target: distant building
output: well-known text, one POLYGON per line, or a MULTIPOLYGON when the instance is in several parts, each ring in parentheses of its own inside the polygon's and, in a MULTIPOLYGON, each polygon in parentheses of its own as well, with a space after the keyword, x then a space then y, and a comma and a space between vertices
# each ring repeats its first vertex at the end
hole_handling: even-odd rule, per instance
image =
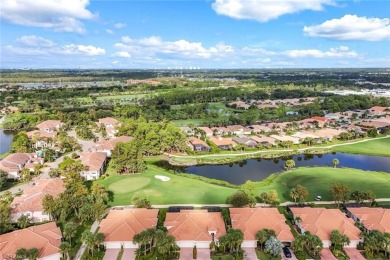
POLYGON ((178 128, 188 136, 193 136, 194 134, 194 130, 187 126, 182 126, 178 128))
POLYGON ((87 180, 91 180, 98 179, 103 172, 106 162, 107 156, 106 152, 85 152, 80 155, 81 163, 85 166, 85 170, 81 172, 81 176, 85 178, 87 180))
POLYGON ((115 137, 111 139, 107 140, 100 141, 96 143, 94 149, 93 147, 93 151, 98 152, 105 152, 107 155, 107 157, 111 157, 112 152, 115 148, 117 144, 118 143, 122 142, 125 143, 130 142, 133 138, 134 137, 125 136, 121 136, 119 137, 115 137))
POLYGON ((253 148, 258 146, 257 142, 250 138, 244 136, 242 137, 236 137, 232 138, 233 141, 239 144, 240 144, 253 148))
POLYGON ((189 140, 191 150, 197 152, 209 152, 211 149, 205 142, 200 139, 194 137, 190 137, 189 140))
POLYGON ((15 153, 7 156, 0 161, 0 170, 2 170, 8 173, 8 178, 11 179, 19 179, 21 170, 25 168, 31 170, 29 171, 34 171, 34 166, 38 164, 43 164, 43 158, 38 157, 36 154, 32 153, 15 153))
POLYGON ((108 138, 112 138, 115 137, 116 133, 118 132, 118 128, 121 126, 121 122, 114 118, 108 117, 107 118, 103 118, 99 119, 97 123, 96 123, 98 127, 104 126, 106 130, 107 136, 108 138))
POLYGON ((208 127, 198 127, 198 129, 203 131, 207 137, 212 137, 214 133, 213 130, 208 127))
POLYGON ((236 146, 236 144, 231 138, 227 138, 220 137, 216 138, 210 138, 210 141, 214 143, 220 149, 225 150, 229 150, 235 146, 236 146))

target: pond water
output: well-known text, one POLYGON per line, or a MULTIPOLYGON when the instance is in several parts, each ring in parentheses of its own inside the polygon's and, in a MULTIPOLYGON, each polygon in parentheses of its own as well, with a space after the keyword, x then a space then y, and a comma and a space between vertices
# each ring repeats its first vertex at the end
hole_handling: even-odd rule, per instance
POLYGON ((11 146, 13 139, 13 133, 8 131, 3 131, 1 128, 0 130, 0 154, 2 154, 8 152, 11 146))
POLYGON ((317 155, 296 155, 288 158, 270 159, 251 159, 225 165, 203 165, 177 168, 173 168, 180 172, 185 172, 215 179, 223 180, 233 184, 244 184, 247 180, 260 181, 266 178, 273 173, 276 173, 285 171, 284 165, 286 160, 291 159, 295 161, 296 167, 307 166, 332 166, 332 160, 336 158, 340 161, 338 167, 342 167, 355 168, 364 170, 379 171, 390 173, 390 157, 386 157, 362 155, 339 153, 331 153, 333 154, 317 155))

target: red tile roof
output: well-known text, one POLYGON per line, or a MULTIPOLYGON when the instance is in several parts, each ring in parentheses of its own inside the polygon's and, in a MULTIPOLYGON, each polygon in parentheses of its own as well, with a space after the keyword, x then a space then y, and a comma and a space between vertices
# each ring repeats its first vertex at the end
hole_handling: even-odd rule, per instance
POLYGON ((158 209, 146 209, 127 208, 123 209, 111 209, 109 213, 106 218, 101 221, 99 231, 105 235, 105 241, 132 241, 135 234, 137 234, 146 229, 156 227, 158 219, 158 209))
POLYGON ((209 212, 206 210, 182 210, 179 212, 167 212, 166 219, 164 225, 168 230, 168 234, 173 235, 176 239, 176 241, 211 241, 212 237, 209 233, 210 230, 215 232, 215 238, 217 239, 226 233, 225 225, 220 212, 209 212))
POLYGON ((233 228, 242 230, 244 234, 244 240, 256 240, 256 233, 260 230, 265 228, 274 230, 278 239, 282 241, 293 241, 294 239, 289 227, 286 222, 284 215, 280 214, 276 208, 229 208, 233 228))
POLYGON ((10 259, 6 256, 15 256, 17 250, 21 248, 29 249, 33 248, 37 248, 39 251, 39 258, 43 258, 59 253, 59 247, 61 243, 62 234, 60 228, 57 227, 55 222, 48 223, 19 230, 11 232, 6 234, 0 235, 0 260, 10 259))
POLYGON ((61 121, 57 120, 47 120, 41 123, 36 126, 39 129, 48 129, 46 128, 52 129, 57 128, 61 125, 61 121))
POLYGON ((116 137, 108 140, 100 141, 96 143, 96 150, 101 150, 99 151, 106 150, 114 150, 117 143, 122 142, 130 142, 133 138, 134 137, 124 136, 119 136, 121 137, 116 137))
POLYGON ((11 204, 11 209, 12 207, 11 213, 19 213, 29 211, 43 211, 42 201, 47 194, 51 195, 55 198, 61 193, 65 191, 65 186, 64 188, 63 180, 59 178, 54 178, 52 179, 38 179, 34 181, 35 185, 24 190, 22 195, 14 198, 13 202, 11 204))
POLYGON ((378 208, 361 207, 359 208, 347 208, 350 212, 358 218, 368 230, 377 230, 381 232, 383 232, 390 233, 390 209, 378 208))
POLYGON ((81 161, 84 166, 86 166, 88 171, 95 171, 101 169, 106 160, 107 156, 108 155, 104 152, 85 152, 80 155, 81 161))
POLYGON ((300 217, 302 221, 298 224, 305 230, 313 234, 317 235, 321 240, 330 240, 330 235, 333 230, 338 230, 342 234, 346 235, 352 240, 360 240, 360 230, 354 225, 354 221, 350 218, 348 218, 338 209, 313 208, 309 207, 305 207, 301 208, 290 208, 295 217, 300 217))

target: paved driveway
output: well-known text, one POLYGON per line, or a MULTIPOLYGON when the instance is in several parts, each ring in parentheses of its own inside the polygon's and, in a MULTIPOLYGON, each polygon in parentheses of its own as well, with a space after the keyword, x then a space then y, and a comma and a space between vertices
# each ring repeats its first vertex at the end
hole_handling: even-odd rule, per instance
POLYGON ((103 260, 116 260, 119 253, 120 249, 106 249, 105 256, 104 254, 103 260))
POLYGON ((350 260, 363 260, 365 259, 360 252, 360 251, 355 248, 344 248, 344 250, 348 255, 350 258, 350 260))
POLYGON ((321 259, 328 260, 337 260, 337 259, 333 254, 329 248, 324 248, 320 253, 321 259))
MULTIPOLYGON (((188 260, 193 259, 193 248, 180 248, 180 260, 188 260)), ((197 248, 197 260, 210 260, 210 250, 206 248, 206 249, 201 248, 197 248)))
POLYGON ((251 248, 247 247, 249 248, 242 248, 244 251, 244 260, 250 260, 257 259, 257 254, 256 256, 255 248, 251 248))
MULTIPOLYGON (((131 260, 135 259, 135 250, 137 249, 131 248, 125 248, 122 256, 122 260, 131 260)), ((114 260, 116 260, 115 258, 114 260)))

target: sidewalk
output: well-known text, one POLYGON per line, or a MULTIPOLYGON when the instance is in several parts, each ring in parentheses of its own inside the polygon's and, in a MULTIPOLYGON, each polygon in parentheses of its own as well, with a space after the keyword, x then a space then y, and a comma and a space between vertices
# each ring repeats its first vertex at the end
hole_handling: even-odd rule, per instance
MULTIPOLYGON (((81 260, 81 258, 84 253, 86 249, 86 244, 84 243, 83 242, 79 249, 75 257, 74 256, 74 260, 81 260)), ((90 229, 91 232, 94 233, 95 233, 99 226, 100 221, 95 221, 92 225, 90 229)))

